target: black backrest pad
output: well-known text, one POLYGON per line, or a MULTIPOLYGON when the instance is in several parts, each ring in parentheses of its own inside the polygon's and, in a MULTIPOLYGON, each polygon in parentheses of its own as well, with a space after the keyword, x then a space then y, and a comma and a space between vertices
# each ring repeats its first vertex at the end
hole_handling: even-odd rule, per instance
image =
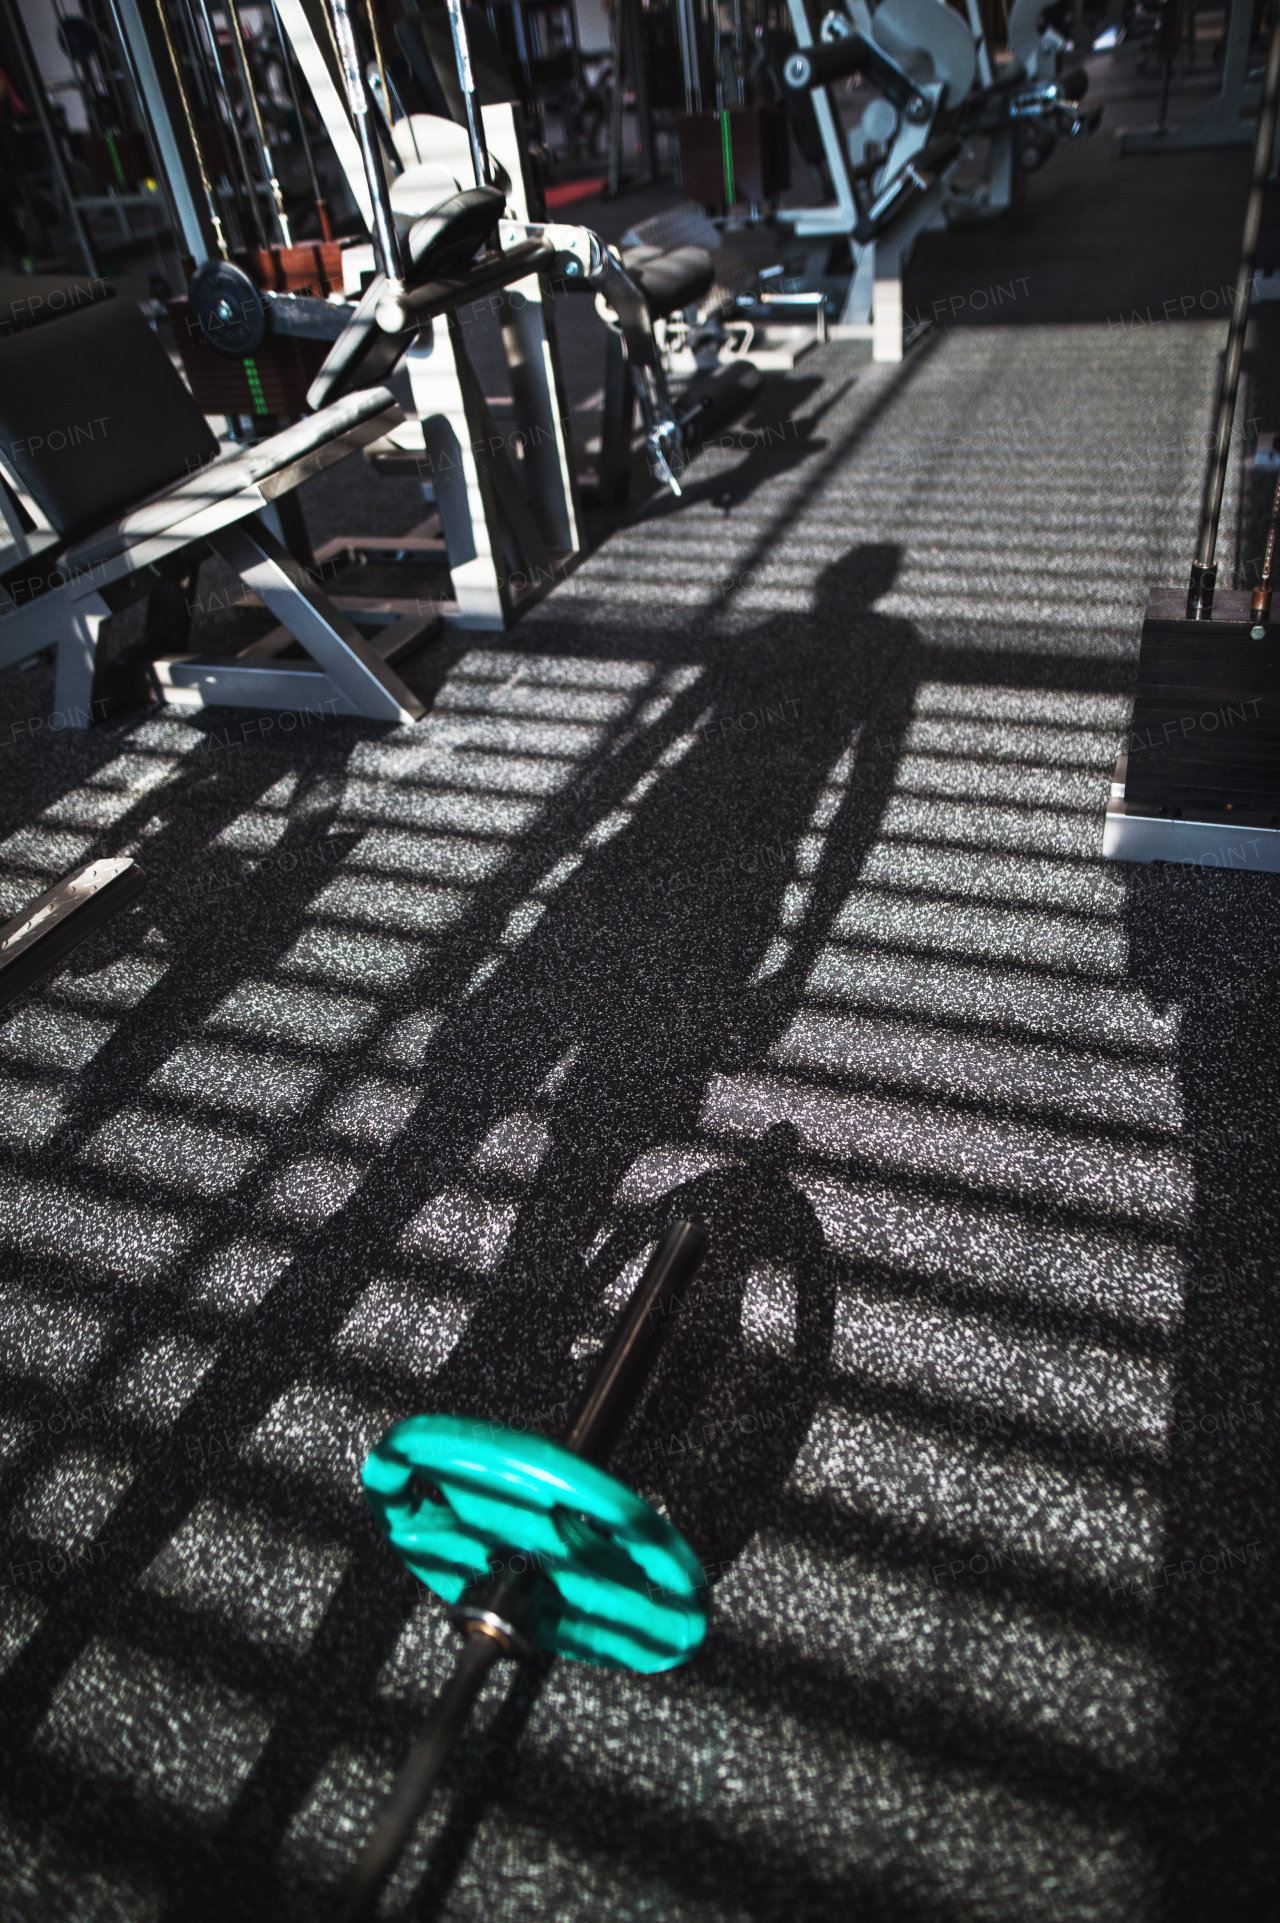
POLYGON ((374 311, 387 289, 386 278, 378 274, 368 286, 348 324, 333 345, 307 391, 308 406, 317 411, 349 393, 381 384, 391 373, 413 339, 413 334, 388 334, 377 325, 374 311))
POLYGON ((100 277, 0 274, 0 337, 62 317, 96 301, 114 298, 116 290, 110 282, 100 277))
POLYGON ((415 223, 410 233, 408 247, 412 270, 408 277, 412 285, 420 285, 437 273, 461 270, 496 226, 505 207, 505 195, 493 187, 478 187, 464 190, 442 202, 415 223))
POLYGON ((37 326, 0 340, 0 452, 60 534, 87 532, 218 455, 219 445, 200 410, 133 300, 115 299, 87 305, 48 326, 37 326))

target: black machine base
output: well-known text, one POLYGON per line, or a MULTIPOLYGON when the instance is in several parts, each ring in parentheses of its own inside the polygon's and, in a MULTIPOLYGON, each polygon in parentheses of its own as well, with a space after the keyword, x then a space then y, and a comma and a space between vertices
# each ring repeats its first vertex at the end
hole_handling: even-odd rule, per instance
POLYGON ((1280 872, 1280 626, 1253 621, 1248 590, 1218 590, 1212 620, 1187 621, 1185 590, 1159 588, 1152 593, 1143 627, 1132 726, 1116 771, 1104 840, 1104 855, 1114 859, 1148 862, 1159 860, 1280 872))

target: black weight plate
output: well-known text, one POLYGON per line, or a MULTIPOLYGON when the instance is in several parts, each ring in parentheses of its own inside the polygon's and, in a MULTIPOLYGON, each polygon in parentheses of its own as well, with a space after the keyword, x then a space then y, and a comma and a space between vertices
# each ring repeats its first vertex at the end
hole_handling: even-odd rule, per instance
POLYGON ((230 262, 209 260, 197 270, 190 287, 190 315, 208 345, 227 358, 242 359, 256 352, 263 340, 266 329, 264 307, 257 289, 245 273, 230 262))

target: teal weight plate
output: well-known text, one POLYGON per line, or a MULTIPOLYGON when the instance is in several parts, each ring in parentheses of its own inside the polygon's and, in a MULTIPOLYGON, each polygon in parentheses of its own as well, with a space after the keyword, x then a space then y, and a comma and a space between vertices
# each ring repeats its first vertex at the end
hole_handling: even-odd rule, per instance
POLYGON ((517 1433, 477 1419, 428 1414, 407 1419, 391 1428, 364 1462, 363 1483, 367 1501, 390 1543, 414 1575, 451 1605, 500 1558, 513 1568, 522 1557, 544 1572, 555 1592, 555 1607, 544 1612, 536 1638, 541 1647, 561 1656, 643 1672, 659 1672, 687 1660, 705 1636, 705 1576, 691 1548, 666 1520, 618 1480, 543 1436, 517 1433))

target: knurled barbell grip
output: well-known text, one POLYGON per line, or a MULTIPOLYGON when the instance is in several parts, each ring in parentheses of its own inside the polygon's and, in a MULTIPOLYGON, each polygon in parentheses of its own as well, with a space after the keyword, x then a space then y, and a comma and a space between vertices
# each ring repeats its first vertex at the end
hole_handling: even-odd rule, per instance
POLYGON ((700 1224, 685 1219, 672 1224, 662 1236, 624 1313, 605 1346, 562 1441, 565 1448, 603 1467, 639 1396, 663 1338, 671 1314, 699 1266, 707 1248, 708 1230, 700 1224))

